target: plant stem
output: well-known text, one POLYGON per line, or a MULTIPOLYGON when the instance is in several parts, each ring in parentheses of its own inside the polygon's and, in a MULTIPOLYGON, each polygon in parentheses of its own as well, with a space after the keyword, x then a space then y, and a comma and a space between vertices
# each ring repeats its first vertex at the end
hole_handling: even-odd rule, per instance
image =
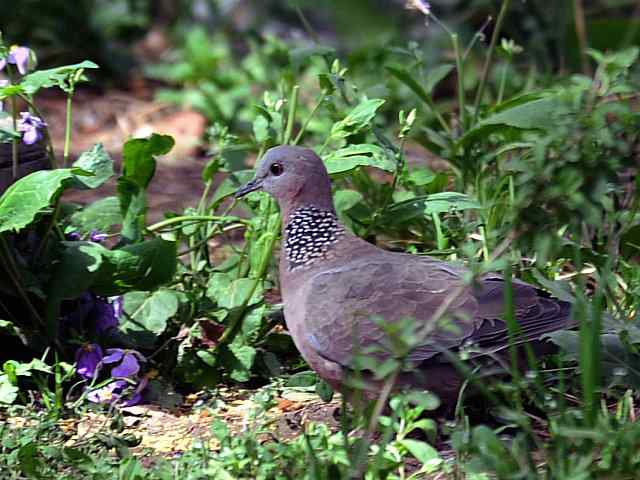
POLYGON ((474 105, 474 116, 473 123, 475 124, 477 121, 480 106, 486 85, 487 80, 498 38, 500 34, 501 28, 507 12, 510 6, 510 0, 503 0, 501 8, 497 18, 495 27, 491 39, 484 65, 478 89, 476 95, 474 105))
POLYGON ((45 326, 43 319, 33 305, 26 292, 23 287, 22 283, 19 276, 19 272, 15 263, 4 236, 0 234, 0 245, 2 248, 2 252, 1 256, 4 257, 4 262, 6 272, 15 286, 17 292, 22 298, 30 312, 36 320, 41 326, 45 326))
POLYGON ((147 227, 147 231, 153 232, 177 223, 188 222, 194 222, 198 221, 205 222, 221 222, 230 221, 242 223, 247 225, 251 225, 249 221, 243 219, 232 217, 201 215, 187 215, 183 216, 180 216, 167 219, 147 227))
POLYGON ((198 249, 204 245, 206 245, 208 241, 216 235, 226 233, 226 232, 247 227, 243 224, 232 224, 222 229, 218 232, 213 232, 204 239, 199 242, 192 247, 177 253, 178 258, 179 257, 187 254, 194 250, 198 249))
POLYGON ((498 97, 496 103, 499 106, 502 102, 503 97, 506 84, 506 80, 507 74, 509 70, 510 64, 510 58, 504 66, 501 77, 499 87, 498 97))
MULTIPOLYGON (((18 168, 19 164, 18 153, 19 142, 17 138, 13 138, 12 143, 12 177, 14 181, 18 178, 18 168)), ((11 95, 12 114, 13 128, 16 133, 18 128, 18 124, 17 115, 18 115, 16 97, 11 95)))
POLYGON ((301 139, 309 124, 312 119, 317 112, 317 111, 324 101, 326 97, 326 91, 322 90, 320 98, 316 104, 313 108, 303 124, 296 137, 293 141, 292 145, 297 145, 301 139))
POLYGON ((63 166, 65 169, 68 165, 68 161, 71 139, 72 117, 72 105, 73 89, 67 93, 66 110, 66 119, 65 136, 65 140, 63 154, 63 166))
POLYGON ((290 141, 295 121, 295 117, 297 108, 299 92, 299 85, 294 85, 292 89, 289 101, 288 116, 286 129, 284 134, 283 143, 286 145, 290 143, 290 141))
POLYGON ((460 127, 463 132, 466 128, 465 97, 464 86, 464 68, 462 56, 460 49, 458 35, 456 34, 451 34, 451 39, 453 46, 456 59, 456 64, 458 84, 458 93, 459 115, 460 127))

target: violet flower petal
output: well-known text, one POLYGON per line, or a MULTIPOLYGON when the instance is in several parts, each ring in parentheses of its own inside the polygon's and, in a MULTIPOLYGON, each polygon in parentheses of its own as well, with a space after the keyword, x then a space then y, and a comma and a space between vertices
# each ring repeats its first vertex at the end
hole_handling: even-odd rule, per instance
POLYGON ((96 331, 99 333, 103 333, 113 328, 116 328, 119 324, 118 318, 115 315, 113 305, 102 298, 97 298, 92 314, 95 324, 96 331))
POLYGON ((74 232, 76 231, 66 234, 66 239, 70 241, 79 241, 81 238, 81 236, 79 232, 74 232))
POLYGON ((108 235, 105 233, 100 232, 96 230, 93 230, 90 235, 90 239, 92 242, 99 243, 103 242, 107 237, 108 235))
POLYGON ((29 48, 25 47, 12 47, 9 53, 9 62, 15 64, 20 74, 22 75, 26 74, 29 66, 30 54, 29 48))
POLYGON ((114 297, 110 297, 109 299, 113 308, 115 318, 119 320, 121 317, 123 313, 123 297, 121 296, 118 296, 114 297))
POLYGON ((115 380, 100 388, 93 390, 87 394, 87 399, 94 403, 100 403, 113 402, 119 398, 118 393, 125 389, 129 383, 123 380, 115 380))
POLYGON ((124 355, 125 351, 123 349, 117 348, 106 349, 107 357, 106 355, 103 359, 103 363, 107 364, 114 363, 122 359, 124 355))
POLYGON ((131 352, 127 352, 124 357, 120 365, 112 369, 111 374, 114 377, 132 377, 138 373, 140 369, 140 365, 138 360, 135 355, 131 352))
POLYGON ((94 378, 97 368, 103 357, 102 348, 96 344, 88 344, 79 348, 76 352, 75 358, 76 360, 76 371, 79 375, 88 380, 94 378))
POLYGON ((37 130, 38 129, 32 128, 31 129, 24 131, 22 139, 25 144, 27 145, 31 145, 35 143, 40 139, 40 135, 37 130))

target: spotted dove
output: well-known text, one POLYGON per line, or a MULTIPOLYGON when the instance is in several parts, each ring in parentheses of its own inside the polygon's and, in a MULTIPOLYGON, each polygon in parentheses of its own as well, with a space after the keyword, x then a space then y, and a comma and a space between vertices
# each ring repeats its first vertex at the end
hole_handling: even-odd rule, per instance
MULTIPOLYGON (((282 251, 279 266, 285 320, 296 346, 310 366, 334 388, 340 389, 353 367, 354 355, 373 347, 372 354, 382 361, 393 354, 387 332, 380 319, 389 324, 407 319, 415 319, 418 333, 425 332, 424 338, 420 337, 406 359, 411 368, 397 377, 398 386, 431 390, 445 402, 454 402, 464 380, 445 351, 455 352, 472 344, 483 350, 507 356, 509 337, 503 309, 505 281, 497 274, 484 275, 471 285, 465 281, 466 267, 428 257, 388 251, 377 247, 351 233, 338 221, 332 199, 330 178, 322 161, 313 151, 302 147, 280 146, 270 149, 264 156, 253 179, 237 191, 237 197, 261 189, 272 195, 280 205, 283 221, 282 251), (433 318, 442 312, 450 321, 433 318)), ((546 350, 543 334, 570 326, 570 304, 553 298, 544 292, 521 281, 513 280, 513 310, 520 327, 519 342, 530 342, 536 352, 546 350)))

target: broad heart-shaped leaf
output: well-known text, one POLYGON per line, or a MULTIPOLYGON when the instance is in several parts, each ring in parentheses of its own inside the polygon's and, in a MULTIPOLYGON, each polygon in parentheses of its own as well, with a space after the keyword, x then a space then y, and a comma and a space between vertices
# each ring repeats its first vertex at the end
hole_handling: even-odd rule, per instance
POLYGON ((51 204, 62 191, 65 185, 75 178, 74 173, 81 172, 77 169, 59 169, 38 171, 20 179, 10 186, 0 198, 0 233, 11 231, 17 232, 32 223, 38 214, 48 211, 51 204))
POLYGON ((175 142, 171 136, 165 135, 153 134, 148 138, 140 138, 128 140, 123 147, 123 163, 124 171, 123 175, 141 187, 146 188, 151 180, 155 171, 156 163, 155 156, 167 154, 173 147, 175 142))
POLYGON ((382 99, 366 99, 361 102, 343 119, 333 125, 330 135, 331 138, 344 138, 357 133, 362 130, 370 127, 370 124, 380 106, 386 102, 382 99))
POLYGON ((26 94, 31 95, 35 94, 40 88, 46 88, 54 86, 58 86, 63 87, 69 75, 81 69, 96 69, 100 67, 91 61, 84 61, 80 63, 53 68, 51 69, 34 71, 23 78, 20 84, 23 87, 26 94))
POLYGON ((175 274, 177 266, 176 249, 176 244, 159 238, 149 240, 114 250, 103 249, 102 254, 103 262, 94 281, 92 288, 95 293, 105 296, 119 295, 132 290, 152 290, 172 280, 175 274))
POLYGON ((58 261, 55 265, 52 273, 48 295, 59 300, 77 298, 91 287, 103 262, 103 257, 108 256, 109 250, 96 243, 79 241, 77 242, 62 242, 64 249, 58 261))
POLYGON ((255 348, 242 344, 232 344, 220 349, 221 360, 223 364, 229 372, 229 376, 236 382, 247 382, 251 376, 251 369, 255 360, 256 352, 255 348))
POLYGON ((154 134, 148 139, 130 139, 123 147, 123 175, 119 178, 117 187, 123 218, 123 226, 121 234, 123 243, 132 243, 139 242, 142 238, 142 231, 145 223, 146 207, 146 195, 145 191, 155 172, 156 164, 155 156, 168 153, 175 143, 171 136, 154 134))
POLYGON ((146 199, 146 192, 144 188, 138 185, 132 180, 123 176, 118 178, 117 187, 118 196, 122 219, 122 229, 120 233, 123 244, 128 244, 140 241, 143 237, 143 231, 146 219, 147 204, 146 199))
POLYGON ((110 179, 114 175, 113 161, 109 154, 105 150, 102 144, 96 144, 90 149, 82 153, 76 162, 72 165, 92 174, 94 176, 85 176, 77 178, 74 187, 82 189, 94 189, 100 187, 110 179))
POLYGON ((233 344, 254 344, 259 340, 258 336, 262 330, 264 323, 264 319, 267 309, 267 305, 263 304, 255 307, 251 307, 245 315, 242 321, 239 333, 234 338, 233 344))
POLYGON ((230 274, 218 272, 211 276, 207 285, 207 297, 221 307, 228 309, 244 306, 248 306, 253 305, 261 301, 263 292, 262 282, 255 279, 245 278, 234 279, 230 274), (251 299, 246 299, 250 294, 252 294, 251 299), (254 285, 257 280, 259 285, 254 285))
POLYGON ((70 226, 67 228, 68 232, 74 231, 85 234, 95 231, 110 233, 113 231, 113 226, 122 224, 123 221, 118 198, 113 196, 103 198, 73 213, 70 219, 70 226))
POLYGON ((323 157, 323 160, 329 174, 335 174, 347 172, 361 166, 370 166, 379 168, 383 170, 391 172, 395 170, 396 164, 394 160, 387 155, 385 150, 377 145, 369 144, 360 144, 356 145, 351 145, 337 150, 323 157))
POLYGON ((168 320, 177 313, 179 305, 179 295, 174 291, 167 289, 161 289, 154 292, 133 291, 125 294, 123 300, 124 314, 120 322, 120 330, 124 333, 138 346, 144 348, 152 347, 158 338, 166 329, 168 320))

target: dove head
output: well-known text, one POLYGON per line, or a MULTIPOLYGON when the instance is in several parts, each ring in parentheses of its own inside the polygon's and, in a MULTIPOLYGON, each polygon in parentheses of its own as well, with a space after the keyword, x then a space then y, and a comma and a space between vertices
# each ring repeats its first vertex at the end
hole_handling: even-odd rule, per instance
POLYGON ((240 197, 252 191, 262 190, 272 195, 278 202, 285 218, 296 208, 306 206, 315 207, 322 210, 334 211, 332 199, 330 178, 322 161, 311 149, 293 146, 278 146, 267 151, 256 170, 254 178, 236 192, 236 197, 240 197))

